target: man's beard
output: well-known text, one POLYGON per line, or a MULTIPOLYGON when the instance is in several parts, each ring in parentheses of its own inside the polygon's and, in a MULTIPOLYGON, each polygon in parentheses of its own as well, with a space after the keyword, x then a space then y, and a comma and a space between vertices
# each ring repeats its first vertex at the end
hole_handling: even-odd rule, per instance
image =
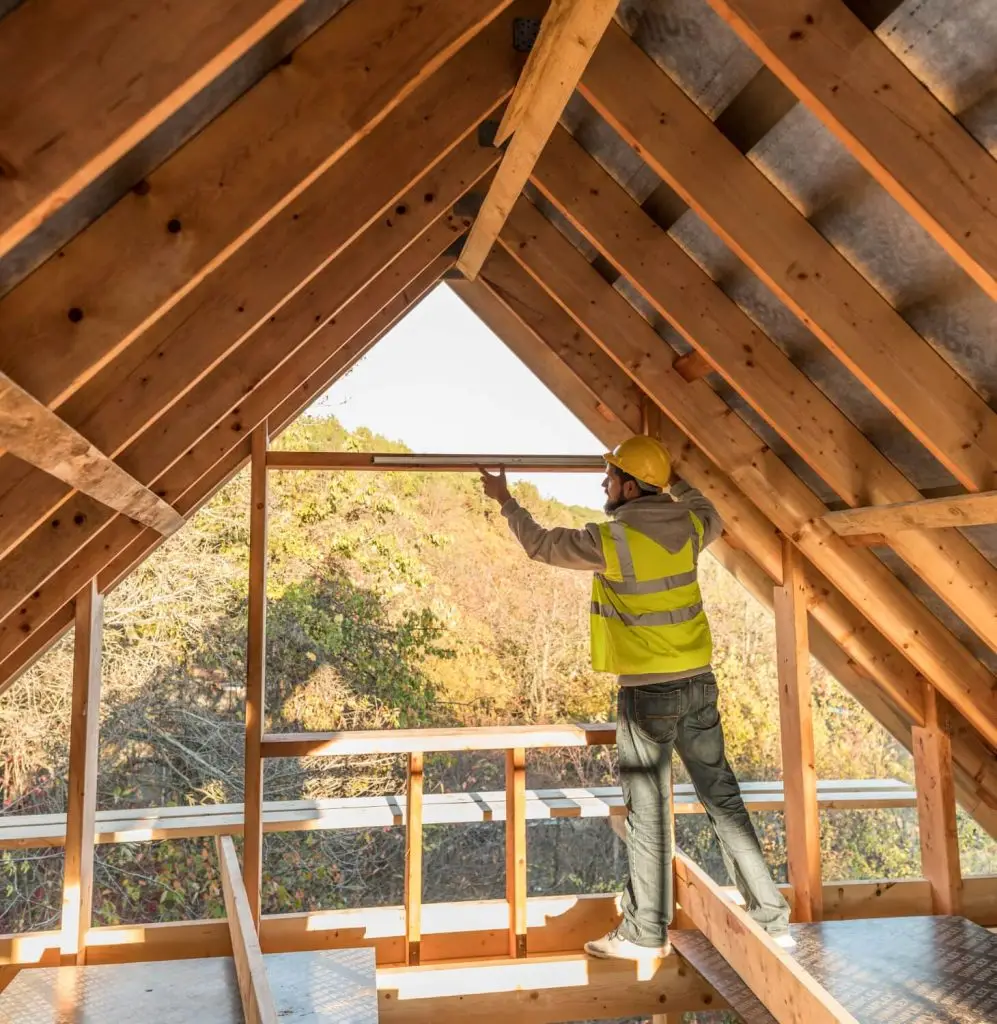
POLYGON ((606 514, 611 514, 627 503, 627 499, 622 497, 616 500, 608 499, 604 504, 603 509, 606 514))

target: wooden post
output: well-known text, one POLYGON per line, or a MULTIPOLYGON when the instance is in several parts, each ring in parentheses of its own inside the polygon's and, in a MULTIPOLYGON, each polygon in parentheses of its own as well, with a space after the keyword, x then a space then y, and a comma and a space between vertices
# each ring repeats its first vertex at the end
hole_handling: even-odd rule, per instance
POLYGON ((526 839, 526 755, 524 747, 506 751, 506 888, 510 919, 509 940, 510 956, 521 958, 527 956, 527 923, 526 919, 527 883, 526 839))
POLYGON ((412 967, 420 964, 423 847, 423 780, 424 755, 420 752, 409 754, 408 779, 406 802, 405 914, 406 922, 407 963, 412 967))
POLYGON ((69 763, 69 782, 64 869, 61 950, 63 963, 84 963, 86 948, 86 934, 91 924, 94 855, 94 842, 101 677, 101 636, 104 598, 97 592, 96 580, 92 580, 75 599, 75 637, 69 763))
POLYGON ((780 716, 785 802, 784 818, 785 823, 789 881, 794 890, 796 919, 803 922, 820 921, 822 914, 822 890, 819 818, 809 668, 809 646, 804 568, 802 555, 788 538, 783 538, 783 584, 773 590, 777 644, 780 716))
POLYGON ((261 911, 263 766, 261 748, 264 731, 265 662, 266 658, 266 574, 268 531, 268 478, 266 458, 268 443, 267 425, 265 421, 252 434, 249 582, 245 738, 244 829, 243 875, 253 924, 258 931, 261 911))
POLYGON ((925 684, 926 725, 912 730, 922 864, 922 873, 930 884, 933 914, 960 914, 963 886, 960 867, 951 741, 947 718, 947 706, 930 684, 925 684))

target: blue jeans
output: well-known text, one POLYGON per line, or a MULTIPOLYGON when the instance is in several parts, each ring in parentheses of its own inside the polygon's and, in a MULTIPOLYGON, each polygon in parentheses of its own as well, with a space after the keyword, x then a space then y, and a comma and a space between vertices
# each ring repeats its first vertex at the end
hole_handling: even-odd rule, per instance
POLYGON ((773 935, 788 929, 789 907, 772 880, 734 775, 725 756, 725 745, 717 704, 717 683, 712 671, 678 682, 619 688, 617 742, 622 792, 628 810, 626 826, 629 878, 624 894, 621 936, 641 946, 663 945, 673 914, 673 839, 671 827, 671 763, 673 747, 682 759, 719 842, 725 865, 755 921, 773 935))

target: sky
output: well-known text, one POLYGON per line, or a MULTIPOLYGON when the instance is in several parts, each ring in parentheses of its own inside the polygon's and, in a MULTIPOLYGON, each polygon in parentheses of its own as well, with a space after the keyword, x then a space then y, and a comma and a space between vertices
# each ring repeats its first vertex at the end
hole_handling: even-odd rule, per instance
MULTIPOLYGON (((604 447, 508 349, 448 287, 439 286, 411 311, 341 380, 311 407, 310 412, 332 414, 351 430, 363 425, 422 454, 563 454, 602 455, 604 447)), ((601 474, 579 474, 537 474, 509 479, 531 479, 545 496, 591 508, 602 507, 601 474)))

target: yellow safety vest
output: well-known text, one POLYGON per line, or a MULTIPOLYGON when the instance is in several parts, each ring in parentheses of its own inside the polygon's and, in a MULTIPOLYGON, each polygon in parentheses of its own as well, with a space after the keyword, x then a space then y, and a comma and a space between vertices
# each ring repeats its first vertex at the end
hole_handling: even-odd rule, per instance
POLYGON ((619 520, 599 525, 606 568, 604 573, 594 575, 591 610, 591 640, 592 668, 621 675, 682 672, 709 667, 712 656, 712 639, 697 579, 696 563, 703 536, 702 522, 690 511, 694 531, 685 546, 674 553, 619 520))

